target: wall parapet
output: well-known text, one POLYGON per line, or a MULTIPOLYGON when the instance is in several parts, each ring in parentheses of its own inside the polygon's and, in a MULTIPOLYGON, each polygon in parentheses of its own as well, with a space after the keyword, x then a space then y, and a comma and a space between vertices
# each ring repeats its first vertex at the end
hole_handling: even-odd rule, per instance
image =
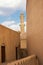
POLYGON ((29 56, 25 58, 12 62, 7 64, 8 65, 39 65, 38 62, 38 60, 36 56, 34 55, 30 55, 32 56, 29 56))

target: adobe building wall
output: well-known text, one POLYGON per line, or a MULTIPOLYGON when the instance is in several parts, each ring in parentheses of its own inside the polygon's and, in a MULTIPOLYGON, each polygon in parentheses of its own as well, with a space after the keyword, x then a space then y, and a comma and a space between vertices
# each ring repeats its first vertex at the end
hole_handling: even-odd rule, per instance
POLYGON ((5 45, 5 52, 6 62, 13 61, 11 60, 16 60, 16 46, 19 45, 20 37, 19 32, 14 31, 7 28, 1 25, 0 26, 0 63, 1 61, 1 46, 3 42, 5 45))
POLYGON ((28 47, 28 51, 29 55, 34 54, 36 54, 38 56, 40 63, 40 65, 43 65, 43 0, 27 0, 27 7, 26 5, 27 9, 27 39, 28 47))

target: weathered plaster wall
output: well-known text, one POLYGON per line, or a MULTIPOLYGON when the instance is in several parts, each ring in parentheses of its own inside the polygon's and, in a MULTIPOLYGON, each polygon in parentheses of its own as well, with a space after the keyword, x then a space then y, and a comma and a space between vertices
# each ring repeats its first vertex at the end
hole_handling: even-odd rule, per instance
POLYGON ((32 54, 36 54, 38 56, 40 63, 40 65, 43 65, 43 0, 27 0, 27 39, 28 47, 28 51, 29 55, 32 54))
POLYGON ((6 53, 5 51, 6 57, 6 61, 8 62, 9 61, 16 60, 16 46, 19 44, 20 38, 19 32, 14 31, 5 27, 1 25, 0 26, 0 63, 1 61, 1 46, 3 42, 5 45, 5 49, 6 53))

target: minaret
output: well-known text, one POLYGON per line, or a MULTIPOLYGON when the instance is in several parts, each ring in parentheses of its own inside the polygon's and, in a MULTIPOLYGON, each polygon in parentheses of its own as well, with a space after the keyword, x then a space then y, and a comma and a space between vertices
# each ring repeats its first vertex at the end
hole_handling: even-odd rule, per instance
POLYGON ((20 28, 22 34, 24 31, 24 14, 22 12, 20 15, 20 28))

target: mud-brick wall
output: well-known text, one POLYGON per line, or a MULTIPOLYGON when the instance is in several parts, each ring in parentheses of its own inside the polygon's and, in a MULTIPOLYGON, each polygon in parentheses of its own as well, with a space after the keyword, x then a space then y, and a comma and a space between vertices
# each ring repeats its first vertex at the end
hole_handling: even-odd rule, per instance
POLYGON ((5 56, 7 63, 9 61, 16 60, 16 46, 19 44, 20 38, 19 32, 14 31, 1 25, 0 26, 0 63, 1 61, 1 46, 3 42, 5 46, 5 56))
POLYGON ((40 62, 40 65, 43 65, 43 0, 27 0, 27 39, 28 47, 28 51, 29 55, 34 54, 36 54, 37 55, 40 62))

